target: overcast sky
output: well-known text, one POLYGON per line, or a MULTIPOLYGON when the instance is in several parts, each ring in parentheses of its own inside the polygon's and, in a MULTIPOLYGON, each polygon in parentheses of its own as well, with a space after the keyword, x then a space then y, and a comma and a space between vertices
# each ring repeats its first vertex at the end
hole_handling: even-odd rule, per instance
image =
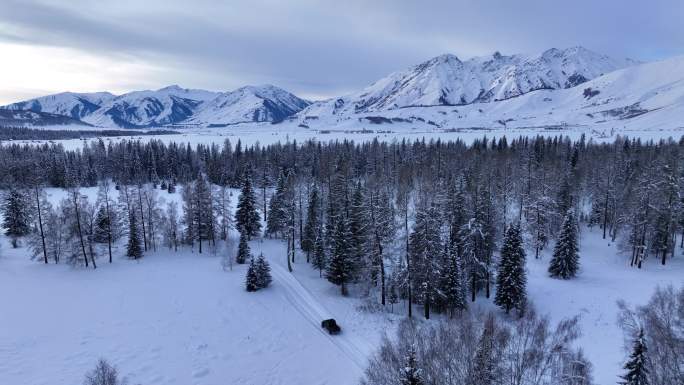
POLYGON ((580 45, 602 53, 648 61, 684 54, 684 2, 680 0, 446 0, 442 1, 376 0, 283 0, 216 1, 212 0, 120 0, 114 1, 0 0, 0 104, 65 90, 86 92, 106 90, 117 93, 138 89, 156 89, 170 84, 225 91, 249 84, 275 84, 304 97, 314 99, 338 95, 357 90, 385 75, 447 52, 465 59, 498 51, 504 54, 540 52, 551 47, 561 48, 580 45))

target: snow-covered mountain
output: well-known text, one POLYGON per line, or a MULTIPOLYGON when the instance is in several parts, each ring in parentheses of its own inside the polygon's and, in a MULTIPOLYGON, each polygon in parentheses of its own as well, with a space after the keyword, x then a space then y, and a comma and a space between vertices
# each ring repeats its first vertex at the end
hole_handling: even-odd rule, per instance
POLYGON ((108 92, 86 93, 63 92, 11 104, 2 108, 16 111, 27 110, 67 116, 71 118, 79 120, 90 115, 97 110, 104 104, 115 98, 115 95, 108 92))
POLYGON ((299 114, 293 122, 314 129, 351 129, 368 128, 382 124, 412 128, 423 127, 435 130, 488 129, 533 128, 537 129, 582 127, 598 130, 678 130, 684 128, 684 55, 660 61, 634 65, 599 76, 574 87, 558 89, 542 89, 526 93, 518 97, 495 101, 460 105, 444 105, 373 110, 355 113, 340 109, 335 113, 314 104, 299 114))
POLYGON ((197 125, 227 125, 248 122, 278 122, 306 108, 310 103, 280 88, 270 85, 258 86, 260 87, 250 86, 243 87, 234 91, 221 94, 198 109, 196 113, 186 123, 197 125))
POLYGON ((478 57, 463 61, 450 54, 441 55, 406 70, 394 73, 376 82, 358 93, 314 104, 304 113, 310 115, 371 112, 418 106, 453 105, 464 105, 474 103, 483 103, 510 99, 539 89, 558 89, 569 88, 615 70, 635 64, 632 60, 618 60, 590 51, 580 46, 561 50, 553 48, 536 55, 519 55, 505 56, 497 52, 487 57, 478 57))
POLYGON ((77 125, 81 127, 87 127, 89 125, 77 119, 64 115, 54 114, 46 112, 39 112, 28 110, 20 110, 4 109, 0 108, 0 127, 14 127, 35 126, 40 127, 47 126, 70 125, 77 125))
POLYGON ((90 115, 82 120, 97 126, 115 126, 128 128, 172 125, 182 122, 192 115, 198 107, 204 103, 217 97, 220 93, 202 90, 185 89, 174 85, 155 90, 137 91, 124 94, 108 101, 90 115))
MULTIPOLYGON (((249 86, 228 92, 216 92, 192 89, 186 89, 174 85, 155 90, 136 91, 117 96, 109 93, 74 93, 68 92, 41 97, 9 105, 2 108, 14 111, 30 111, 64 116, 96 126, 109 127, 137 128, 180 125, 224 125, 249 122, 279 121, 300 111, 310 103, 282 89, 269 85, 256 87, 249 86)), ((64 120, 65 124, 72 124, 72 120, 64 120)), ((25 124, 30 124, 30 120, 22 120, 25 124)))

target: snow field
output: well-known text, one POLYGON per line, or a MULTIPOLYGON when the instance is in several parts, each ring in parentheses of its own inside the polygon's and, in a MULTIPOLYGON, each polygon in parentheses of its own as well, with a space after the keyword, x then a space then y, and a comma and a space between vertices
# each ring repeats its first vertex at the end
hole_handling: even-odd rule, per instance
MULTIPOLYGON (((319 277, 319 272, 307 265, 303 255, 297 255, 293 273, 287 272, 284 242, 271 239, 256 239, 250 243, 254 256, 262 251, 271 264, 274 283, 268 288, 251 294, 244 290, 245 265, 233 265, 233 271, 222 271, 220 262, 225 253, 234 257, 237 234, 233 233, 229 246, 220 245, 215 255, 185 249, 177 254, 162 248, 138 261, 124 259, 124 243, 118 244, 114 264, 101 259, 97 271, 63 265, 45 265, 28 259, 26 248, 12 249, 7 238, 0 235, 0 368, 0 384, 57 385, 79 383, 100 356, 110 360, 132 384, 354 384, 361 378, 367 358, 377 346, 384 332, 392 337, 394 326, 405 311, 405 303, 395 305, 395 314, 366 312, 359 309, 363 302, 359 298, 339 296, 339 288, 319 277), (329 336, 320 326, 320 320, 332 317, 337 320, 343 331, 340 336, 329 336)), ((547 277, 551 246, 537 259, 528 254, 528 295, 541 314, 549 314, 553 322, 579 314, 583 334, 578 342, 592 363, 597 384, 608 385, 616 382, 624 359, 622 332, 616 324, 617 300, 623 299, 632 304, 644 304, 658 285, 682 285, 684 268, 681 252, 664 267, 655 259, 647 260, 641 270, 629 267, 627 258, 618 254, 616 245, 602 239, 600 230, 584 228, 580 244, 580 273, 576 279, 564 281, 547 277)), ((180 200, 180 193, 168 194, 161 190, 158 195, 166 201, 180 200)), ((50 199, 56 203, 66 192, 49 188, 50 199)), ((81 192, 94 201, 97 189, 88 187, 81 192)), ((481 296, 475 306, 495 308, 481 296)), ((232 205, 236 205, 238 192, 233 190, 232 205)))

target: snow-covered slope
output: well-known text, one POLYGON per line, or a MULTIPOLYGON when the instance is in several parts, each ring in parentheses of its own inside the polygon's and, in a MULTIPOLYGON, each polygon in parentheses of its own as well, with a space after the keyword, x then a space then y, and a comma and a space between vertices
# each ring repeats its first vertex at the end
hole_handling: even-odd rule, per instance
POLYGON ((298 114, 297 123, 313 128, 345 127, 366 128, 370 125, 381 123, 387 124, 431 127, 437 129, 550 127, 548 126, 585 126, 593 128, 676 129, 684 127, 684 56, 661 61, 630 66, 595 78, 574 87, 558 89, 541 89, 512 98, 484 103, 474 103, 457 106, 448 105, 425 107, 408 107, 355 113, 343 108, 336 110, 320 106, 311 106, 298 114))
POLYGON ((262 86, 248 86, 240 88, 234 91, 221 94, 198 109, 197 113, 190 118, 187 123, 197 125, 227 125, 248 122, 278 122, 306 108, 310 103, 280 88, 270 85, 262 86))
POLYGON ((497 52, 488 57, 477 57, 463 62, 451 54, 438 56, 407 70, 394 73, 376 82, 360 92, 347 96, 314 104, 306 114, 375 112, 414 106, 459 105, 489 102, 513 98, 535 90, 546 89, 560 89, 572 87, 612 71, 634 64, 631 60, 618 60, 593 52, 581 47, 575 47, 563 50, 551 49, 537 55, 520 55, 504 56, 497 52))
POLYGON ((9 105, 4 108, 14 111, 25 111, 42 112, 65 116, 83 121, 96 126, 134 128, 187 124, 204 126, 209 125, 224 125, 248 122, 267 122, 279 121, 300 111, 310 103, 282 89, 269 85, 256 87, 252 86, 243 87, 231 92, 216 92, 192 89, 186 89, 175 85, 155 90, 136 91, 117 96, 107 93, 80 94, 69 92, 46 96, 9 105))
POLYGON ((218 96, 217 92, 181 88, 177 84, 156 90, 136 91, 121 95, 103 104, 100 109, 82 120, 100 126, 141 127, 172 125, 180 122, 190 117, 201 104, 218 96))
POLYGON ((98 110, 100 106, 115 98, 115 95, 108 92, 86 93, 65 92, 36 98, 8 105, 2 108, 13 110, 27 110, 67 116, 74 119, 81 119, 89 115, 98 110))
POLYGON ((23 127, 36 126, 40 127, 51 126, 58 126, 75 125, 81 127, 88 126, 88 124, 72 117, 44 112, 38 112, 30 110, 13 110, 0 108, 0 127, 23 127))

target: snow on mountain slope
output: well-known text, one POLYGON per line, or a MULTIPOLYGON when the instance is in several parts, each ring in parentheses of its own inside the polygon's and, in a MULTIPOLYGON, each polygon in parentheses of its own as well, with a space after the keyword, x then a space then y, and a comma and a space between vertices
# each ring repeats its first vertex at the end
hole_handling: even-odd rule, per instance
POLYGON ((77 119, 68 116, 55 114, 44 112, 38 112, 30 110, 13 110, 0 108, 0 127, 20 127, 37 126, 41 127, 50 126, 62 126, 71 125, 88 126, 87 124, 77 119))
POLYGON ((270 85, 262 86, 248 86, 240 88, 234 91, 221 94, 198 109, 197 113, 188 120, 187 124, 204 125, 227 125, 248 122, 280 121, 306 108, 310 103, 280 88, 270 85))
POLYGON ((105 103, 97 110, 82 120, 100 126, 116 126, 129 128, 170 125, 181 122, 191 116, 197 107, 203 103, 218 96, 217 92, 181 88, 177 84, 153 91, 149 90, 130 92, 114 98, 105 103))
POLYGON ((74 119, 79 119, 95 126, 110 127, 137 128, 183 124, 204 126, 209 125, 225 125, 249 122, 278 122, 306 108, 310 103, 282 89, 271 85, 259 86, 246 86, 230 92, 216 92, 183 88, 174 85, 156 90, 135 91, 118 96, 107 93, 80 94, 67 92, 38 98, 12 104, 4 107, 14 111, 28 110, 67 116, 74 119))
POLYGON ((430 127, 437 129, 452 129, 485 128, 489 129, 563 126, 586 126, 595 129, 678 129, 684 127, 684 56, 632 66, 603 75, 574 87, 562 89, 542 89, 505 100, 456 106, 411 107, 359 113, 336 112, 311 106, 299 114, 297 122, 311 128, 364 128, 383 123, 387 124, 430 127))
POLYGON ((63 92, 57 94, 49 95, 11 104, 2 108, 13 110, 27 110, 67 116, 74 119, 81 119, 98 110, 101 105, 115 98, 115 95, 108 92, 84 93, 63 92))
POLYGON ((461 105, 510 99, 535 90, 569 88, 612 71, 634 64, 631 60, 618 60, 593 52, 581 47, 574 47, 565 50, 551 49, 537 55, 520 55, 504 56, 497 52, 490 57, 477 57, 463 62, 451 54, 438 56, 407 70, 394 73, 380 80, 358 93, 314 104, 305 114, 374 112, 414 106, 461 105))

